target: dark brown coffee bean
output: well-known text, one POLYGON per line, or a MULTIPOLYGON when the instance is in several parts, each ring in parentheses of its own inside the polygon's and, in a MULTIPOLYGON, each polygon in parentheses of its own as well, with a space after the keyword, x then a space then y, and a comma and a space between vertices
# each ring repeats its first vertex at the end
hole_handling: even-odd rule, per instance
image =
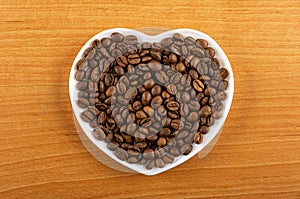
POLYGON ((84 98, 85 99, 89 98, 89 93, 86 91, 80 91, 78 94, 79 99, 80 98, 84 98))
POLYGON ((196 44, 197 47, 201 47, 206 49, 208 46, 208 42, 206 40, 202 39, 197 39, 195 44, 196 44))
POLYGON ((228 70, 224 68, 221 68, 219 71, 220 74, 223 80, 227 78, 228 76, 228 70))
POLYGON ((140 121, 140 126, 145 127, 146 127, 150 126, 152 122, 150 118, 145 118, 140 121))
POLYGON ((111 86, 113 84, 114 80, 114 76, 111 74, 105 74, 104 78, 104 82, 106 86, 111 86))
POLYGON ((185 45, 190 46, 196 45, 195 44, 195 39, 193 37, 189 36, 187 37, 186 37, 184 41, 185 45))
POLYGON ((227 89, 228 85, 228 81, 224 80, 220 82, 218 88, 219 90, 223 91, 227 89))
POLYGON ((116 60, 118 65, 122 67, 126 67, 124 66, 128 65, 128 62, 126 57, 125 56, 121 56, 117 59, 116 60))
POLYGON ((138 41, 137 37, 134 35, 128 35, 124 37, 124 41, 126 44, 133 45, 137 43, 138 41))
POLYGON ((167 137, 171 134, 171 130, 168 128, 162 128, 159 134, 159 135, 163 137, 167 137))
POLYGON ((129 157, 128 156, 127 152, 123 149, 118 147, 115 151, 114 154, 115 152, 116 157, 120 158, 119 159, 124 161, 125 160, 129 157))
POLYGON ((193 81, 193 86, 196 91, 201 92, 202 92, 205 86, 204 85, 202 81, 198 79, 197 79, 193 81))
POLYGON ((90 110, 85 110, 85 111, 80 114, 82 115, 80 115, 82 120, 86 122, 90 122, 94 120, 95 116, 90 110))
POLYGON ((117 42, 118 43, 123 41, 124 37, 123 35, 117 32, 116 33, 112 33, 111 36, 112 41, 117 42))
POLYGON ((160 168, 163 168, 165 166, 165 162, 162 160, 164 159, 158 158, 155 160, 155 165, 160 168))
POLYGON ((171 111, 175 111, 179 110, 180 106, 178 102, 176 101, 171 101, 167 103, 166 107, 171 111))
POLYGON ((117 134, 115 134, 114 137, 117 142, 122 143, 123 143, 123 137, 121 135, 117 134))
POLYGON ((98 140, 102 140, 101 141, 105 139, 106 137, 105 133, 104 132, 100 127, 96 127, 93 132, 93 136, 98 140))
POLYGON ((115 129, 116 125, 115 121, 113 120, 115 119, 110 118, 108 120, 107 118, 106 127, 111 130, 115 129))
POLYGON ((193 122, 198 121, 199 117, 199 115, 195 112, 191 112, 187 118, 188 123, 189 122, 193 122))
POLYGON ((203 140, 203 137, 201 133, 199 132, 195 134, 194 139, 194 143, 197 144, 201 144, 203 140))
POLYGON ((156 72, 155 76, 158 81, 163 84, 166 84, 167 83, 169 78, 168 78, 167 74, 163 71, 161 71, 157 73, 156 72))
POLYGON ((170 38, 166 38, 161 41, 161 45, 166 48, 167 47, 169 47, 173 42, 174 41, 170 38))
POLYGON ((88 89, 88 82, 86 81, 80 81, 79 83, 78 81, 77 88, 78 90, 83 91, 88 89))
POLYGON ((87 99, 83 98, 79 98, 77 102, 78 106, 82 108, 87 108, 89 104, 89 101, 87 99))
POLYGON ((168 164, 172 163, 174 160, 174 156, 170 154, 166 154, 163 158, 164 162, 168 164))
POLYGON ((110 150, 114 151, 119 147, 119 143, 117 142, 110 142, 107 144, 107 148, 110 150))
POLYGON ((202 48, 198 48, 196 47, 191 50, 191 54, 192 54, 199 57, 204 57, 205 56, 205 52, 202 48))
POLYGON ((215 55, 215 50, 213 48, 209 47, 208 46, 207 51, 211 58, 212 56, 212 59, 215 55))
POLYGON ((179 149, 177 147, 173 147, 170 149, 170 153, 176 157, 180 155, 179 149))
POLYGON ((187 155, 190 154, 191 150, 192 152, 193 146, 191 145, 186 146, 188 147, 183 147, 183 152, 184 150, 183 155, 187 155))
POLYGON ((85 71, 77 70, 75 75, 75 79, 78 81, 84 80, 85 76, 85 71))
POLYGON ((142 102, 144 105, 148 105, 150 102, 152 97, 149 91, 145 91, 144 93, 143 91, 142 98, 142 102))
POLYGON ((207 126, 201 126, 200 128, 200 132, 203 134, 205 134, 209 131, 209 127, 207 126))

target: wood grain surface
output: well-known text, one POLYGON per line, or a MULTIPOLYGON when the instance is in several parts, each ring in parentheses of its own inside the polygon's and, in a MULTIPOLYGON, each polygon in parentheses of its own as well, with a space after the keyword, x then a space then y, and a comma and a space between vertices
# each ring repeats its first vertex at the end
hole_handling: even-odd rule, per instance
POLYGON ((295 0, 275 1, 216 1, 202 0, 196 1, 182 0, 144 1, 146 0, 124 1, 25 0, 0 1, 0 167, 0 198, 170 198, 300 198, 300 1, 295 0), (69 72, 74 58, 81 47, 89 38, 101 31, 115 27, 124 27, 137 29, 142 27, 183 28, 190 28, 202 31, 213 37, 222 47, 227 54, 234 70, 235 80, 235 94, 231 110, 218 143, 209 155, 203 159, 195 157, 175 168, 160 175, 149 177, 137 174, 123 173, 104 166, 88 153, 80 141, 74 125, 68 91, 69 72))

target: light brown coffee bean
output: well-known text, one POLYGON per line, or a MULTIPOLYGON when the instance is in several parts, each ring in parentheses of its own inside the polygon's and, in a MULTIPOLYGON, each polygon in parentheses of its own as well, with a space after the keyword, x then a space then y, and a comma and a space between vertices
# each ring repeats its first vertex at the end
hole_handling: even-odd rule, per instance
POLYGON ((208 117, 211 113, 211 107, 207 105, 206 105, 201 108, 199 113, 201 117, 208 117))
POLYGON ((193 81, 193 86, 196 91, 201 92, 202 92, 205 87, 203 82, 201 80, 197 79, 193 81))
POLYGON ((178 102, 176 101, 171 101, 167 103, 166 107, 171 111, 175 111, 179 110, 180 106, 178 102))
POLYGON ((208 46, 208 42, 206 40, 202 39, 197 39, 195 44, 196 44, 197 47, 201 47, 206 49, 208 46))

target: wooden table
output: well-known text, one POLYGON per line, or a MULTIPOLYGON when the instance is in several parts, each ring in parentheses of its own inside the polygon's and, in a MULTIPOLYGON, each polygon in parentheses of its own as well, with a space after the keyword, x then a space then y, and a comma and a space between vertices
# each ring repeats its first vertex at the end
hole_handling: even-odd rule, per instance
POLYGON ((300 1, 293 0, 279 1, 196 1, 192 4, 188 0, 174 1, 170 0, 158 1, 74 1, 68 0, 57 1, 51 0, 0 1, 0 109, 0 198, 83 198, 87 197, 122 198, 245 198, 300 198, 300 1), (74 126, 68 91, 68 81, 71 64, 81 46, 94 34, 112 27, 127 27, 135 29, 145 27, 162 27, 170 29, 186 27, 202 31, 210 35, 221 45, 231 61, 235 77, 235 95, 231 110, 218 143, 210 154, 205 158, 200 160, 196 157, 181 165, 160 175, 149 177, 137 174, 123 173, 104 166, 88 153, 80 141, 74 126))

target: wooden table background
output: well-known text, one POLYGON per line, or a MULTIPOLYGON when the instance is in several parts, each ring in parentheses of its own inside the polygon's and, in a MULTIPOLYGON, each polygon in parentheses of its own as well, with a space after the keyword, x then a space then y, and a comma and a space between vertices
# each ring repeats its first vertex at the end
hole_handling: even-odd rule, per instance
POLYGON ((178 1, 167 0, 159 1, 127 1, 21 0, 0 1, 0 166, 0 198, 129 198, 219 198, 300 198, 300 32, 300 1, 289 0, 281 1, 211 1, 207 0, 193 1, 184 0, 178 1), (216 146, 208 156, 200 161, 197 156, 182 165, 160 175, 149 177, 137 174, 123 173, 104 166, 88 153, 80 141, 74 126, 68 91, 69 71, 74 58, 81 47, 90 37, 99 32, 112 27, 126 27, 135 29, 145 27, 181 28, 186 27, 202 31, 210 35, 221 45, 231 61, 235 77, 235 94, 233 104, 222 134, 216 146))

